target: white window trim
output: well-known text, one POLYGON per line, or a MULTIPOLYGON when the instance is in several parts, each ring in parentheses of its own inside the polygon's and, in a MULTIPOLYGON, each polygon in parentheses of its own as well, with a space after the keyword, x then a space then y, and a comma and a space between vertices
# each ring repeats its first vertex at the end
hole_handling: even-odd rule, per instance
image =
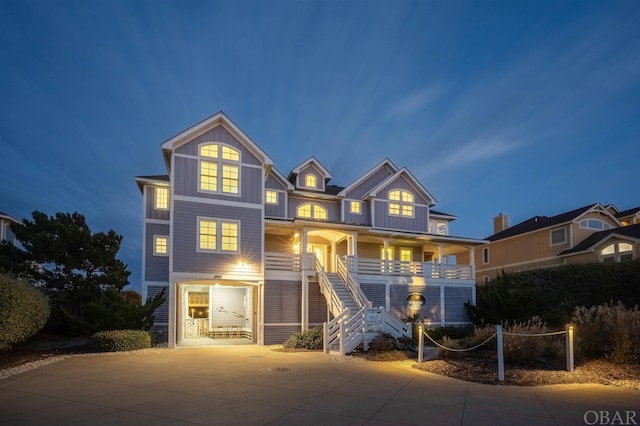
POLYGON ((361 215, 362 213, 362 202, 359 200, 349 200, 349 204, 350 214, 357 215, 361 215), (354 212, 353 209, 353 203, 358 203, 359 205, 359 210, 358 212, 354 212))
POLYGON ((163 257, 167 257, 169 254, 169 236, 167 235, 158 234, 154 234, 152 243, 153 245, 153 256, 163 257), (166 248, 167 252, 165 253, 160 253, 156 251, 156 247, 157 247, 156 243, 158 238, 165 238, 166 240, 166 248))
POLYGON ((169 199, 169 192, 170 192, 168 187, 154 187, 154 200, 153 204, 154 206, 154 210, 163 211, 168 211, 170 202, 169 199), (161 208, 163 207, 158 207, 158 190, 161 189, 166 190, 166 203, 167 207, 161 208))
POLYGON ((566 227, 562 227, 554 229, 553 229, 549 231, 549 236, 550 246, 555 246, 564 245, 568 243, 568 228, 566 227), (553 233, 557 231, 561 231, 562 229, 564 232, 564 239, 562 242, 558 242, 554 243, 553 240, 553 233))
POLYGON ((241 235, 241 222, 236 220, 198 216, 196 223, 196 252, 203 253, 240 253, 241 235), (200 225, 201 221, 208 221, 216 223, 216 249, 214 250, 200 248, 200 225), (222 250, 222 223, 233 223, 237 224, 237 250, 222 250))
POLYGON ((415 200, 416 198, 415 194, 405 189, 399 188, 395 188, 387 191, 387 211, 388 215, 392 217, 411 218, 415 218, 416 209, 416 205, 415 200), (398 204, 400 207, 400 214, 395 214, 390 212, 390 203, 398 204), (409 193, 413 198, 415 202, 406 202, 402 201, 403 192, 409 193), (411 216, 403 214, 403 205, 412 205, 412 212, 411 216), (390 193, 394 191, 400 191, 400 200, 390 200, 390 193))
POLYGON ((279 191, 271 189, 265 189, 265 204, 270 205, 279 205, 279 191), (269 202, 268 200, 267 193, 269 192, 273 192, 275 195, 275 202, 269 202))
POLYGON ((241 197, 242 179, 242 151, 234 146, 220 142, 212 141, 209 141, 198 144, 197 148, 198 168, 198 193, 222 195, 232 197, 241 197), (216 186, 218 188, 214 191, 202 189, 201 183, 202 169, 202 161, 204 161, 217 164, 216 186), (222 190, 223 186, 223 165, 233 165, 238 167, 238 192, 236 193, 225 192, 222 190), (205 145, 218 145, 218 158, 208 157, 200 155, 200 148, 205 145), (227 160, 222 158, 222 147, 224 146, 228 147, 238 152, 239 161, 227 160))
POLYGON ((328 221, 329 219, 329 210, 324 206, 316 203, 309 202, 303 203, 296 206, 295 215, 296 218, 305 219, 305 220, 328 221), (311 215, 310 217, 298 216, 299 208, 306 205, 310 205, 311 209, 310 213, 311 215), (324 210, 326 214, 326 219, 321 219, 315 218, 315 212, 316 206, 324 210))
POLYGON ((410 252, 410 260, 404 262, 413 262, 413 248, 409 247, 399 247, 399 255, 400 261, 404 261, 402 259, 402 254, 403 250, 409 250, 410 252))
POLYGON ((611 225, 604 221, 600 219, 591 218, 587 218, 580 221, 579 224, 580 229, 584 229, 598 231, 608 230, 611 229, 611 225), (587 226, 583 226, 582 224, 583 222, 587 222, 590 221, 595 221, 599 222, 603 224, 603 228, 594 228, 587 226), (609 226, 606 229, 605 226, 609 226))
POLYGON ((482 258, 483 264, 489 264, 490 262, 490 252, 489 247, 483 247, 482 250, 482 258), (486 257, 485 255, 486 252, 486 257))

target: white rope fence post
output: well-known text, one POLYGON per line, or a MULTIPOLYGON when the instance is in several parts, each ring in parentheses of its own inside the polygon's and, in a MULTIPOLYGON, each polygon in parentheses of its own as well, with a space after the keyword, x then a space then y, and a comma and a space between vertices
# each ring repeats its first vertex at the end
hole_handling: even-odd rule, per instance
POLYGON ((504 380, 504 368, 503 345, 503 331, 501 325, 496 325, 497 347, 498 369, 498 380, 502 383, 504 380))
POLYGON ((418 343, 418 363, 422 363, 423 361, 423 352, 424 340, 423 327, 421 323, 418 327, 419 336, 418 343))
POLYGON ((573 342, 574 326, 571 324, 566 324, 565 328, 566 332, 566 356, 567 368, 566 368, 568 372, 574 372, 574 346, 573 342))

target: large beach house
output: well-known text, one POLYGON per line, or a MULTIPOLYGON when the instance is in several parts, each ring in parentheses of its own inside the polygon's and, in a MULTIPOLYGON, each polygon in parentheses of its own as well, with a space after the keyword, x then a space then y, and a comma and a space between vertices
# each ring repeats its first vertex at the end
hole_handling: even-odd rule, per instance
POLYGON ((221 111, 161 144, 168 174, 135 177, 143 198, 143 297, 150 297, 165 289, 168 301, 156 312, 156 328, 167 333, 169 347, 220 343, 271 344, 283 342, 291 333, 325 324, 325 344, 345 354, 381 330, 399 336, 411 333, 404 321, 408 315, 419 313, 422 319, 434 325, 468 324, 464 302, 475 302, 474 248, 485 241, 449 235, 449 225, 456 217, 434 210, 436 199, 406 168, 399 168, 386 158, 346 186, 331 185, 332 174, 313 156, 284 175, 276 169, 271 158, 221 111), (471 264, 455 264, 456 253, 465 252, 471 264))

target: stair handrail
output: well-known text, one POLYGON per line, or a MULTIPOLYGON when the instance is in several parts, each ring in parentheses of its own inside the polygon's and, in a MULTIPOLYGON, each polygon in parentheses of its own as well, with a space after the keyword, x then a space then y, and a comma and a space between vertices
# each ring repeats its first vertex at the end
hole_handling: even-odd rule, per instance
POLYGON ((410 323, 403 322, 385 309, 381 309, 381 319, 383 324, 383 328, 390 331, 396 331, 391 333, 396 337, 404 336, 411 337, 412 332, 412 328, 410 323))
POLYGON ((370 302, 360 287, 356 279, 351 274, 346 266, 346 256, 344 257, 337 256, 337 267, 338 273, 341 278, 346 284, 347 288, 351 294, 359 309, 372 307, 372 302, 370 302))
POLYGON ((323 323, 323 344, 324 352, 328 354, 330 351, 332 346, 338 345, 338 350, 342 351, 343 345, 340 344, 343 336, 344 323, 349 319, 349 310, 347 307, 343 312, 336 316, 331 321, 323 323))
POLYGON ((344 301, 341 300, 335 291, 320 262, 317 256, 314 255, 316 270, 321 291, 324 295, 331 313, 336 317, 344 312, 346 308, 344 301))

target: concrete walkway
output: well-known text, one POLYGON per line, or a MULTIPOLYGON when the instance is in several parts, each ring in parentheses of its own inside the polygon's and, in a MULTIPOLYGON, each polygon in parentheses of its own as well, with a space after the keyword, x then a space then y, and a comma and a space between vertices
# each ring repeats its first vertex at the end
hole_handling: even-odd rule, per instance
POLYGON ((137 424, 164 425, 407 425, 568 425, 603 424, 601 411, 608 412, 610 425, 616 413, 624 417, 628 410, 636 423, 640 425, 640 392, 598 385, 562 385, 530 388, 473 384, 441 377, 413 369, 409 363, 380 363, 314 353, 278 353, 263 347, 244 346, 215 348, 157 349, 137 353, 76 356, 18 375, 0 380, 0 425, 114 425, 137 424))

